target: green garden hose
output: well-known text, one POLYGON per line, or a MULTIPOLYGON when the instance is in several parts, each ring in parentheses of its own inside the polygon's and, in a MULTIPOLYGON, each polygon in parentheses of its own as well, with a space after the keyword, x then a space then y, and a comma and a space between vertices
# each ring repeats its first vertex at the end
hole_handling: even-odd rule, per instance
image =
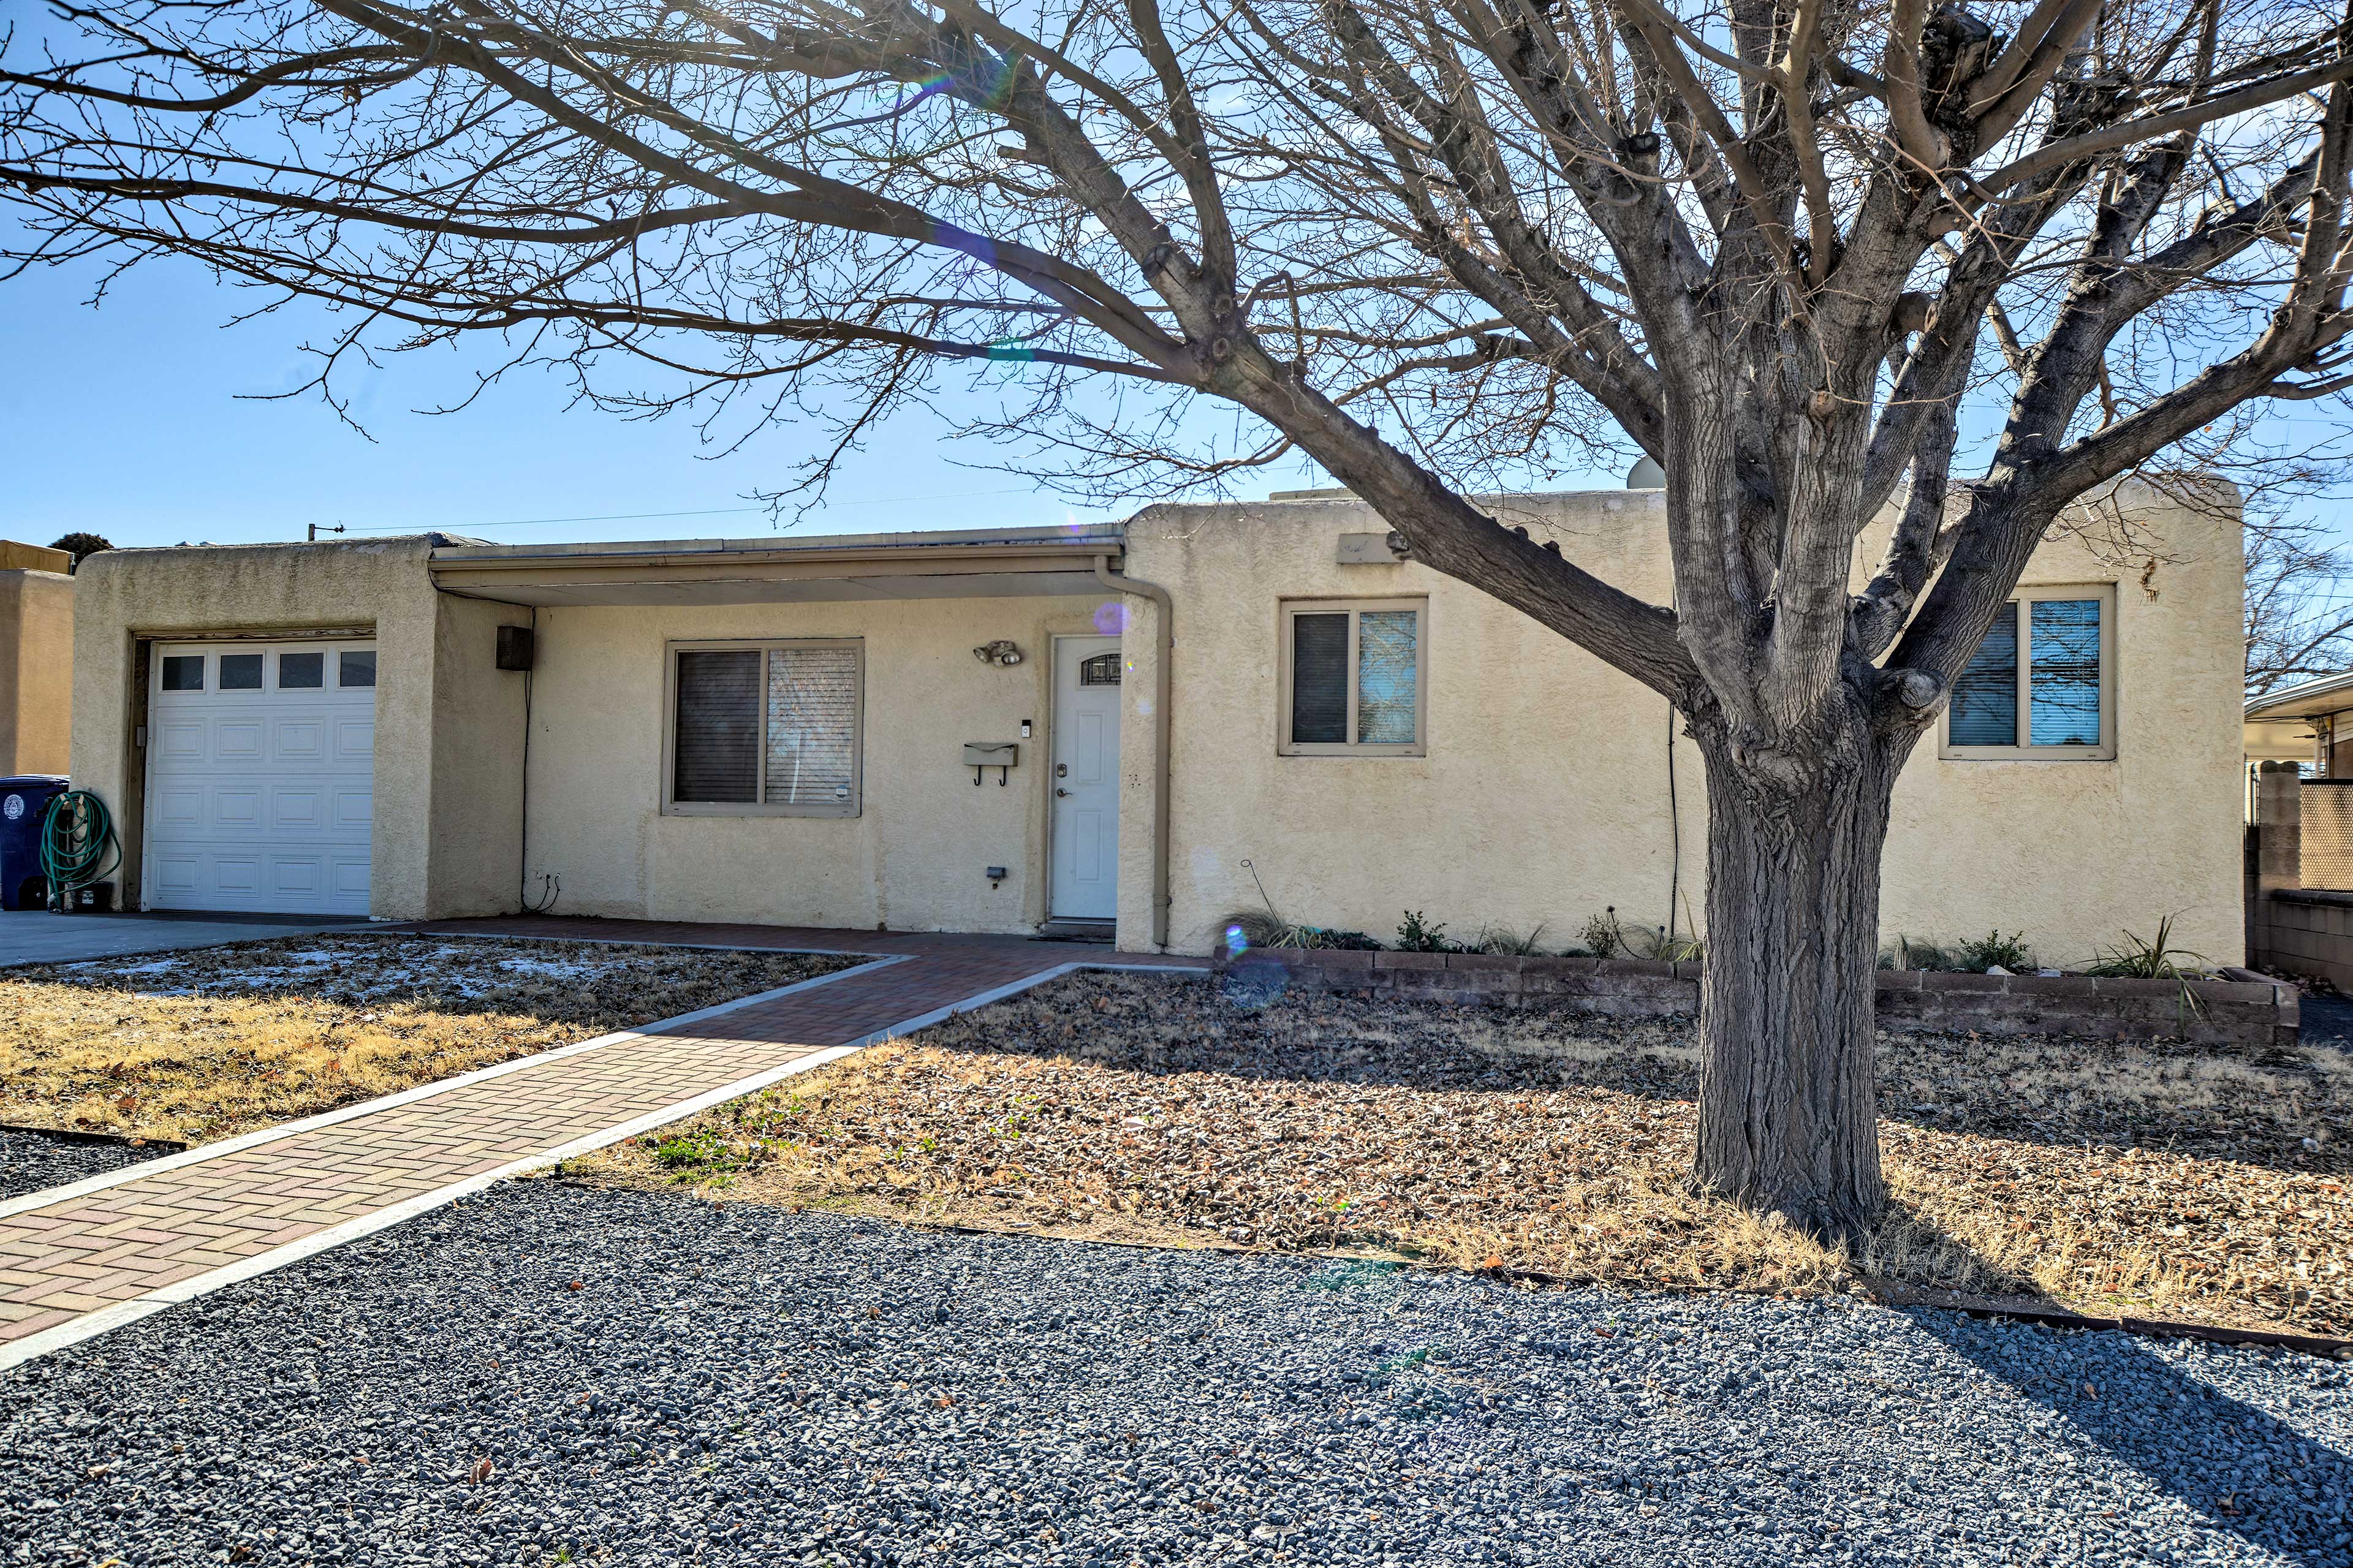
POLYGON ((44 813, 39 839, 39 865, 54 893, 59 896, 100 880, 121 863, 120 848, 107 806, 99 797, 86 791, 65 791, 53 798, 44 813))

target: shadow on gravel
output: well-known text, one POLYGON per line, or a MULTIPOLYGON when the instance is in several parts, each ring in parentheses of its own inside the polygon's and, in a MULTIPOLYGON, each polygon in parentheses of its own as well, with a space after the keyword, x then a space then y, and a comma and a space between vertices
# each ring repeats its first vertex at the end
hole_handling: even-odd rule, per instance
POLYGON ((2353 1458, 2306 1436, 2273 1413, 2234 1398, 2215 1384, 2158 1353, 2149 1342, 2111 1331, 2021 1331, 2019 1326, 1935 1309, 1911 1309, 1905 1315, 1957 1355, 2064 1419, 2077 1434, 2189 1506, 2205 1523, 2310 1568, 2344 1568, 2353 1529, 2353 1458))

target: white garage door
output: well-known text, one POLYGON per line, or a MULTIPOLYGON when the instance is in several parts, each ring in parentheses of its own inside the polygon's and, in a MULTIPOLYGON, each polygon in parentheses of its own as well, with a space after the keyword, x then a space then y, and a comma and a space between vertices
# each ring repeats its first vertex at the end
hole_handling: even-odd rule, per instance
POLYGON ((370 641, 322 641, 157 644, 151 670, 143 900, 152 909, 364 915, 369 912, 376 652, 370 641))

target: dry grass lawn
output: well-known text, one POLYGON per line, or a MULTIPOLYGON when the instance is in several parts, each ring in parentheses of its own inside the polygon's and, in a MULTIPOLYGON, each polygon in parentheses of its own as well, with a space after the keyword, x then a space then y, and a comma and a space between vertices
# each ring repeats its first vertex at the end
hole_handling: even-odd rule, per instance
POLYGON ((859 961, 825 955, 712 952, 600 943, 352 935, 313 935, 164 955, 0 972, 0 1124, 86 1130, 189 1142, 208 1142, 826 973, 859 961))
POLYGON ((1619 1285, 1809 1292, 1846 1289, 1860 1274, 1974 1293, 2035 1293, 2073 1308, 2352 1334, 2353 1062, 2332 1049, 2244 1056, 2157 1045, 1891 1035, 1881 1039, 1883 1152, 1896 1206, 1883 1229, 1855 1255, 1835 1253, 1683 1188, 1694 1122, 1695 1051, 1685 1030, 1667 1025, 1305 995, 1244 1006, 1209 981, 1091 973, 1031 992, 573 1166, 571 1175, 606 1183, 725 1184, 731 1198, 883 1212, 908 1220, 1187 1245, 1377 1251, 1469 1267, 1510 1267, 1619 1285))

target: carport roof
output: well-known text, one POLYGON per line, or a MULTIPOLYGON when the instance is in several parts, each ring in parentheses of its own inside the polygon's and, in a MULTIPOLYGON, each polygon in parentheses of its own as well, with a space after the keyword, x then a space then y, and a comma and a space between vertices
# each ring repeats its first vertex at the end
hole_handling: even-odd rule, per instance
POLYGON ((1117 526, 1092 526, 1031 530, 993 530, 818 536, 802 539, 691 540, 512 545, 452 544, 434 549, 428 566, 436 587, 452 594, 531 605, 679 605, 1074 595, 1092 591, 1098 557, 1116 567, 1124 555, 1124 533, 1117 526))

